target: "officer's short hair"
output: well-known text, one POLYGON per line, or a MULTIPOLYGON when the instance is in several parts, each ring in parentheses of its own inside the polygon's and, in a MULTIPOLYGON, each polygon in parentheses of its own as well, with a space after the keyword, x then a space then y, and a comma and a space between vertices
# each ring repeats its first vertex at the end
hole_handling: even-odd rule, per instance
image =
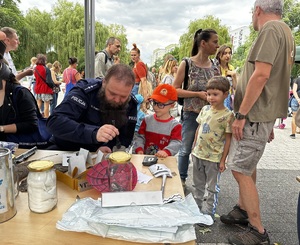
POLYGON ((117 80, 125 82, 126 86, 131 86, 133 87, 135 83, 135 76, 133 72, 131 67, 127 65, 123 64, 115 64, 109 68, 104 78, 104 79, 108 84, 111 77, 115 77, 117 80))

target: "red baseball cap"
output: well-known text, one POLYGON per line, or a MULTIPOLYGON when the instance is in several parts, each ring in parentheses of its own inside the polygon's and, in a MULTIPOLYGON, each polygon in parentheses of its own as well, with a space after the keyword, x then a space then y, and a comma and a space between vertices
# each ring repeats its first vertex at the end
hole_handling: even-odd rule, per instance
POLYGON ((158 102, 163 103, 170 101, 177 101, 177 92, 175 88, 171 85, 167 84, 162 84, 158 86, 154 89, 154 90, 150 98, 158 102))

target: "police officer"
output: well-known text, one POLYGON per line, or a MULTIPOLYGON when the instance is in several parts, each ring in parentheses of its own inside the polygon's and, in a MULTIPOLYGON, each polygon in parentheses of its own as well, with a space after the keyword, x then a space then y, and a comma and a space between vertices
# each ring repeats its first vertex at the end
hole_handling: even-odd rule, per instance
POLYGON ((104 79, 94 79, 80 80, 72 90, 68 94, 59 106, 56 107, 53 113, 48 119, 47 126, 53 136, 50 141, 54 144, 49 149, 67 150, 74 151, 84 148, 90 151, 95 151, 100 148, 102 152, 107 153, 111 152, 112 148, 120 141, 123 146, 128 147, 132 140, 134 133, 137 116, 137 102, 131 91, 135 83, 135 79, 134 74, 129 66, 122 64, 116 64, 109 69, 104 79))

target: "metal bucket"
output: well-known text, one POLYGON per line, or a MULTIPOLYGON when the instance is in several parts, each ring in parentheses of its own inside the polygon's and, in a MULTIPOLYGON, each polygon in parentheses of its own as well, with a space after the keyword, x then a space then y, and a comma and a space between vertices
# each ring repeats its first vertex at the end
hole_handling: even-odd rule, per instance
POLYGON ((15 205, 15 192, 14 188, 13 171, 13 167, 12 156, 10 150, 6 148, 0 148, 0 223, 4 222, 14 217, 17 211, 15 205))

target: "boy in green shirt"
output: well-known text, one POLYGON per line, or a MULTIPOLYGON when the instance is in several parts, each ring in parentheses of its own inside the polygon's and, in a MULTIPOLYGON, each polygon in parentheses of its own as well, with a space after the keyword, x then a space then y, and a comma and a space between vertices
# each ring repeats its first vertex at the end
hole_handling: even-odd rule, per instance
POLYGON ((218 201, 218 194, 219 190, 218 183, 220 172, 222 172, 226 169, 225 162, 229 149, 231 137, 231 125, 234 119, 234 113, 224 106, 224 101, 228 95, 230 87, 230 83, 226 77, 216 76, 210 79, 206 86, 207 94, 207 99, 210 104, 203 107, 196 120, 199 124, 198 128, 197 128, 192 152, 193 168, 194 197, 202 213, 211 215, 213 219, 218 201), (206 205, 204 208, 203 201, 206 184, 207 186, 208 196, 206 201, 206 205))

